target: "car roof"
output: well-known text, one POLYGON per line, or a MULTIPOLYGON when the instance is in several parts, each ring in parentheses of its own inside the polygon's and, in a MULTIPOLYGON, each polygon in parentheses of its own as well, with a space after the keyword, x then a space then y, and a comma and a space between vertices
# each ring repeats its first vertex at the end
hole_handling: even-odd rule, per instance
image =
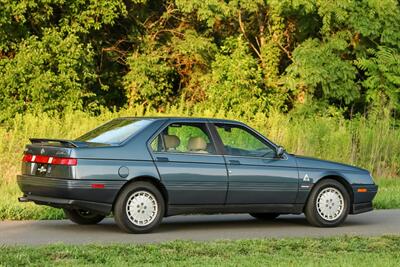
POLYGON ((243 124, 240 122, 235 120, 223 119, 216 118, 196 117, 181 117, 167 116, 163 117, 159 116, 160 117, 155 116, 151 116, 147 117, 148 116, 145 116, 141 117, 121 117, 117 119, 141 119, 160 120, 165 121, 169 120, 172 121, 193 122, 203 122, 222 123, 226 123, 243 124))

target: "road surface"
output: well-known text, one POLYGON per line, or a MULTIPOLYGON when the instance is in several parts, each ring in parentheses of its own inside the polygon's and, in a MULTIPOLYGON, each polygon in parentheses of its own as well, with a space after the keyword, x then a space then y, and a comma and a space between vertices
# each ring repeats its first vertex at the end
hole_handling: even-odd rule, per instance
POLYGON ((99 224, 87 226, 77 225, 67 220, 39 221, 6 221, 0 222, 0 245, 35 245, 61 243, 70 244, 94 243, 99 244, 122 243, 148 243, 178 240, 194 240, 198 241, 234 239, 269 238, 296 237, 316 237, 340 235, 354 235, 371 236, 387 234, 394 235, 400 235, 400 209, 396 210, 379 210, 357 215, 350 215, 342 226, 335 228, 318 228, 310 226, 302 215, 284 215, 273 221, 266 222, 257 220, 246 214, 214 215, 198 215, 178 216, 165 218, 162 224, 154 233, 138 235, 121 232, 112 218, 108 218, 99 224))

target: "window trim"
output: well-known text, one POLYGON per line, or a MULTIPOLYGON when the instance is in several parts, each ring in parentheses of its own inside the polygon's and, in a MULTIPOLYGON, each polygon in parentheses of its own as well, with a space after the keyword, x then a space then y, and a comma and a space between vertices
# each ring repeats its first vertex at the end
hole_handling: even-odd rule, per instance
POLYGON ((220 125, 228 125, 243 129, 251 134, 261 141, 261 142, 266 144, 266 145, 271 147, 276 152, 278 146, 269 140, 260 133, 252 128, 246 125, 241 123, 225 122, 213 122, 212 124, 213 130, 215 134, 216 135, 222 150, 223 155, 225 156, 243 158, 265 159, 285 160, 289 159, 288 158, 285 151, 282 158, 274 157, 270 157, 250 156, 230 155, 225 149, 225 147, 221 137, 218 132, 217 128, 218 123, 220 125))
MULTIPOLYGON (((155 134, 154 134, 148 139, 147 143, 147 147, 151 155, 158 154, 163 154, 170 155, 168 154, 178 155, 182 155, 189 154, 187 155, 209 156, 221 156, 223 155, 221 150, 216 141, 214 138, 210 125, 209 121, 202 122, 196 121, 193 122, 189 121, 173 121, 169 120, 158 129, 155 134), (172 124, 189 124, 187 125, 194 124, 204 124, 207 132, 205 134, 209 136, 210 141, 213 145, 215 149, 215 154, 196 153, 186 152, 175 152, 157 151, 153 151, 151 144, 162 132, 172 124)), ((161 138, 162 142, 164 142, 164 138, 161 138)))

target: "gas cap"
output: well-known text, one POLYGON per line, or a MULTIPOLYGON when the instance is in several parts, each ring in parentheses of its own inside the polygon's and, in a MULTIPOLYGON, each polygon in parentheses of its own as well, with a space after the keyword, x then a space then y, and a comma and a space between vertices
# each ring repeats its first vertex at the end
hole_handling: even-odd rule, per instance
POLYGON ((126 178, 129 174, 129 169, 125 166, 121 166, 118 171, 119 176, 123 178, 126 178))

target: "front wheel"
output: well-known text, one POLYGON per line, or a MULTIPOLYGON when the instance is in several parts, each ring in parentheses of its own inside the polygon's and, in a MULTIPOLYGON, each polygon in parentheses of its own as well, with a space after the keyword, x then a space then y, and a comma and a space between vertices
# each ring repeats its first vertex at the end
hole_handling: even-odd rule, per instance
POLYGON ((124 231, 131 233, 147 233, 152 231, 160 224, 164 214, 165 206, 163 197, 157 188, 150 183, 144 182, 134 182, 126 187, 120 194, 114 206, 114 217, 117 224, 124 231))
POLYGON ((349 212, 350 206, 350 198, 349 194, 344 186, 336 180, 326 179, 315 185, 315 186, 310 195, 305 208, 305 214, 309 223, 315 226, 322 227, 334 227, 339 225, 344 222, 349 212))
POLYGON ((78 224, 85 225, 96 224, 103 220, 105 217, 104 215, 100 215, 100 214, 89 211, 78 209, 63 209, 64 213, 68 219, 69 219, 73 222, 78 224))

